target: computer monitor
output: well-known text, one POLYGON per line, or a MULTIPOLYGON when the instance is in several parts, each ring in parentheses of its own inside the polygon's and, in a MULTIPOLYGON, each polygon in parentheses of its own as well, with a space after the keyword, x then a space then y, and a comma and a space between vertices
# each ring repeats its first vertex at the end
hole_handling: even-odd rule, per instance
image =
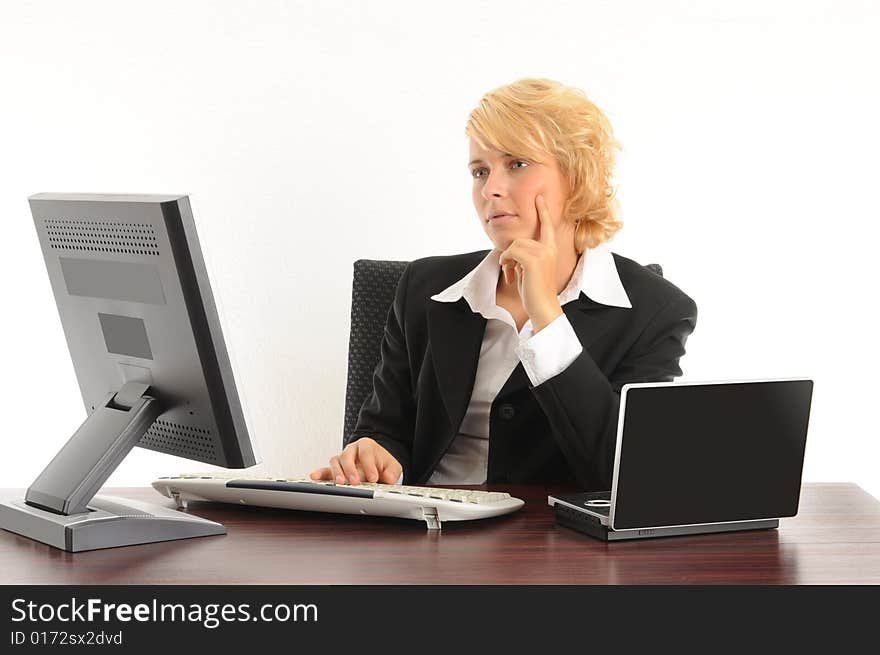
POLYGON ((165 507, 94 495, 134 446, 229 468, 247 468, 257 462, 220 325, 188 197, 179 195, 113 195, 40 193, 28 199, 87 415, 86 419, 28 489, 25 497, 0 503, 0 527, 70 552, 225 533, 224 526, 165 507))

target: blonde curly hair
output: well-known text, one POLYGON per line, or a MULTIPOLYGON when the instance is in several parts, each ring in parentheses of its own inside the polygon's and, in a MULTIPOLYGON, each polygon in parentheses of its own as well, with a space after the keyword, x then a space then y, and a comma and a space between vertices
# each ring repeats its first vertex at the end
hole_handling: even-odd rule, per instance
POLYGON ((575 224, 575 248, 578 254, 611 239, 623 224, 618 218, 619 206, 611 181, 616 148, 621 149, 620 144, 614 139, 610 123, 602 111, 580 90, 549 79, 525 78, 495 89, 485 94, 470 115, 464 133, 485 149, 493 149, 540 162, 551 156, 555 158, 568 182, 569 194, 563 209, 564 219, 575 224))

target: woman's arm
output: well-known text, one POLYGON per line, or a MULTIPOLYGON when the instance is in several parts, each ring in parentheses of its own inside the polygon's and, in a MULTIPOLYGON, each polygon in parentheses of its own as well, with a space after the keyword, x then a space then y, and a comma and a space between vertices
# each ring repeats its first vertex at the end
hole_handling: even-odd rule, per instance
POLYGON ((583 350, 565 370, 537 386, 530 387, 548 419, 555 439, 576 477, 578 484, 585 489, 610 489, 612 475, 621 387, 627 383, 661 381, 670 381, 681 374, 679 360, 685 352, 685 342, 695 327, 697 315, 696 304, 682 293, 662 307, 650 320, 639 338, 609 378, 601 371, 587 351, 583 350))

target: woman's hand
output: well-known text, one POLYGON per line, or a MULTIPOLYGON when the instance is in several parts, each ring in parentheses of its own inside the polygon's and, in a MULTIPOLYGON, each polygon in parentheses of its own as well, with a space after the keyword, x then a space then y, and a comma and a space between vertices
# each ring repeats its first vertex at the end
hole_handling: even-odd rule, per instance
POLYGON ((538 195, 535 202, 539 219, 539 240, 516 238, 500 256, 500 262, 507 284, 513 283, 515 275, 516 286, 524 309, 532 322, 535 334, 563 313, 556 291, 557 261, 557 250, 554 230, 546 201, 542 195, 538 195))
POLYGON ((318 468, 309 475, 314 480, 333 480, 339 484, 358 484, 362 481, 395 484, 402 473, 402 466, 388 451, 374 440, 368 437, 363 437, 347 445, 340 454, 331 458, 329 467, 318 468))

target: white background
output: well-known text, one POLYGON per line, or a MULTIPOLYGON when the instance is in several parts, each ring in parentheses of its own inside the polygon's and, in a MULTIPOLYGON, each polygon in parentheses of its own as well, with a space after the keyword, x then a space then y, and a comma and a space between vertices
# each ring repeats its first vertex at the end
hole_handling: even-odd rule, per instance
MULTIPOLYGON (((879 497, 876 260, 880 94, 877 77, 880 8, 873 2, 474 2, 322 2, 74 2, 5 3, 0 11, 0 210, 3 229, 0 399, 3 411, 0 487, 27 486, 85 417, 26 199, 40 191, 190 193, 239 380, 268 473, 299 475, 322 463, 338 448, 342 433, 352 262, 358 258, 405 259, 489 248, 471 203, 464 121, 484 92, 522 77, 543 75, 580 88, 607 113, 623 146, 615 179, 625 224, 612 249, 641 262, 661 262, 668 278, 697 300, 701 317, 682 364, 687 381, 811 375, 816 381, 804 479, 811 481, 852 481, 879 497)), ((158 475, 206 468, 185 460, 136 449, 108 482, 112 485, 144 485, 158 475)))

